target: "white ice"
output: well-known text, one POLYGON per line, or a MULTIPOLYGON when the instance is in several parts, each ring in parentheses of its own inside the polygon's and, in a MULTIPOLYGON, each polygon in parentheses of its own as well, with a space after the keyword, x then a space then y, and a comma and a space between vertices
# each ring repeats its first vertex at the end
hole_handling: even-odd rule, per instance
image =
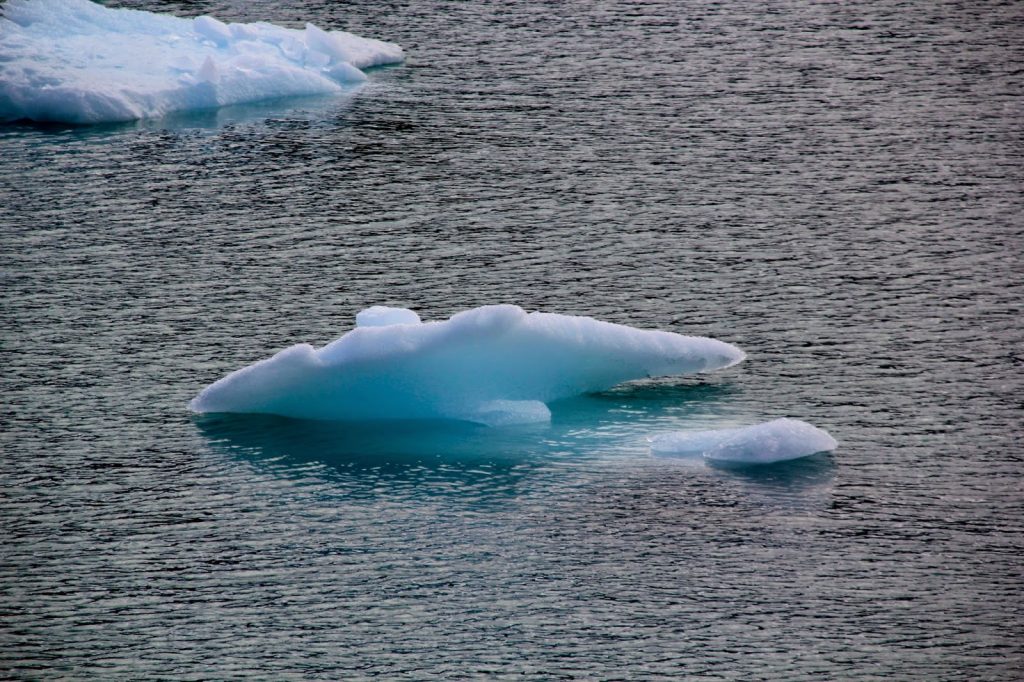
POLYGON ((320 349, 301 343, 235 372, 206 387, 189 405, 194 412, 264 413, 299 418, 342 420, 414 419, 448 418, 491 424, 524 423, 549 420, 548 402, 589 392, 600 391, 627 380, 709 371, 737 364, 746 356, 735 346, 709 338, 685 336, 665 331, 643 330, 582 317, 526 311, 514 305, 491 305, 465 311, 443 321, 421 323, 414 311, 376 306, 360 313, 358 327, 320 349))
POLYGON ((346 85, 366 79, 362 68, 400 62, 404 56, 400 46, 339 31, 328 32, 308 23, 304 29, 288 29, 267 23, 225 24, 208 15, 188 19, 136 10, 107 8, 86 0, 8 0, 2 7, 0 22, 0 121, 24 119, 84 124, 158 117, 167 113, 245 103, 282 97, 340 93, 346 85))
POLYGON ((799 420, 782 418, 746 427, 700 431, 680 431, 661 434, 650 437, 652 452, 659 455, 678 456, 700 456, 713 461, 752 464, 766 464, 799 458, 822 452, 834 450, 838 445, 835 439, 823 430, 799 420))
POLYGON ((418 324, 422 322, 417 312, 407 309, 382 306, 373 306, 359 312, 356 317, 356 327, 389 326, 399 324, 418 324))

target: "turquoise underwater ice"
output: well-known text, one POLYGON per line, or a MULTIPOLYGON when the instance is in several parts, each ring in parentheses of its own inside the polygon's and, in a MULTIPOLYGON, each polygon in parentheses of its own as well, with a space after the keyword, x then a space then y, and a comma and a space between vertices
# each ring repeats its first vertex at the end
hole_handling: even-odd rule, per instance
MULTIPOLYGON (((550 403, 603 391, 630 380, 700 373, 729 367, 742 361, 746 355, 734 345, 713 339, 623 326, 584 317, 525 311, 514 305, 491 305, 461 312, 444 321, 423 322, 413 310, 375 306, 358 313, 356 328, 320 349, 301 343, 234 372, 205 388, 189 405, 194 412, 274 415, 297 419, 357 422, 444 420, 468 422, 494 427, 550 422, 550 403)), ((667 433, 651 437, 653 453, 704 457, 710 461, 738 463, 773 463, 835 449, 836 441, 819 429, 798 420, 782 419, 750 427, 667 433)))

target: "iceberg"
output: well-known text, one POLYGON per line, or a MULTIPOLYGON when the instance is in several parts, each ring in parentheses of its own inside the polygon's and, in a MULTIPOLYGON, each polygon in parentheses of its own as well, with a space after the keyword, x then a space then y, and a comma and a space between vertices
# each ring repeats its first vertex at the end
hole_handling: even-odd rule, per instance
POLYGON ((491 305, 461 312, 444 321, 423 322, 412 310, 375 306, 358 314, 356 328, 318 350, 307 344, 292 345, 272 357, 235 371, 202 390, 188 405, 196 413, 252 413, 321 420, 389 420, 452 419, 494 425, 533 423, 550 420, 549 402, 606 389, 627 380, 702 372, 728 367, 744 360, 745 354, 733 345, 710 338, 685 336, 665 331, 643 330, 584 317, 525 311, 514 305, 491 305))
POLYGON ((286 97, 333 94, 365 79, 364 68, 401 62, 404 54, 398 45, 338 31, 325 31, 308 22, 304 29, 290 29, 263 22, 226 24, 208 15, 189 19, 136 10, 107 8, 86 0, 8 0, 2 7, 0 22, 0 122, 24 119, 81 124, 127 121, 179 112, 286 97))
POLYGON ((745 464, 766 464, 800 458, 821 452, 832 451, 838 446, 837 441, 825 431, 800 420, 782 418, 746 427, 714 430, 670 432, 649 437, 652 452, 659 455, 678 456, 702 456, 708 460, 717 462, 745 464))

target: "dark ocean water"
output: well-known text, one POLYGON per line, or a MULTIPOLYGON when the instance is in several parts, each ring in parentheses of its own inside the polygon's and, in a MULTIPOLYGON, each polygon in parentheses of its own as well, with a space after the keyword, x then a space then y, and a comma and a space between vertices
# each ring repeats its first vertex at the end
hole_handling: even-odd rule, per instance
POLYGON ((1014 680, 1024 677, 1024 509, 1022 262, 1024 227, 1024 6, 1016 2, 720 3, 126 2, 150 10, 340 28, 401 43, 409 58, 347 98, 269 104, 140 124, 87 128, 0 127, 3 400, 0 469, 0 677, 36 679, 360 679, 821 679, 1014 680), (350 426, 256 418, 193 418, 184 405, 205 383, 295 342, 325 343, 351 327, 356 311, 371 304, 405 305, 429 319, 496 302, 720 338, 747 350, 747 362, 717 374, 635 385, 555 406, 552 425, 499 430, 457 425, 350 426), (782 415, 827 428, 841 443, 835 454, 742 471, 650 457, 643 436, 660 430, 748 423, 782 415))

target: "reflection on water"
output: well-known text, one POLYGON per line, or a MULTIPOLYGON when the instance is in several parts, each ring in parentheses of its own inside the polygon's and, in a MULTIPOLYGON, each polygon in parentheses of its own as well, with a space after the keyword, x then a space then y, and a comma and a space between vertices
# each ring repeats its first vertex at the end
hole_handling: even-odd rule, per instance
POLYGON ((228 444, 235 450, 274 458, 282 457, 300 462, 317 461, 336 465, 372 468, 420 465, 443 456, 448 461, 490 460, 511 456, 507 451, 497 451, 512 429, 493 429, 465 422, 449 421, 339 422, 304 420, 264 415, 238 415, 222 414, 197 416, 196 422, 212 444, 228 444), (484 443, 495 443, 495 454, 484 450, 484 443))
MULTIPOLYGON (((200 129, 212 131, 231 126, 252 125, 260 126, 266 122, 284 118, 293 123, 304 121, 313 123, 336 122, 349 110, 360 92, 369 90, 371 95, 375 89, 388 86, 371 83, 346 86, 338 93, 274 98, 220 107, 171 112, 162 117, 129 121, 81 125, 63 122, 44 122, 24 120, 0 123, 0 133, 23 134, 28 131, 47 133, 63 133, 72 132, 79 136, 94 137, 133 131, 176 131, 200 129)), ((399 65, 383 65, 365 69, 366 73, 381 72, 399 68, 399 65)))
POLYGON ((307 476, 313 471, 317 477, 343 483, 346 496, 377 495, 387 490, 415 490, 415 495, 478 495, 497 497, 516 494, 518 486, 537 469, 559 464, 584 463, 632 468, 637 466, 690 467, 711 478, 731 478, 760 493, 785 497, 828 486, 835 474, 831 456, 822 455, 772 466, 740 467, 705 464, 701 458, 651 461, 646 436, 657 431, 709 427, 744 419, 729 412, 729 398, 736 390, 729 385, 640 382, 552 404, 552 423, 498 427, 455 421, 336 422, 301 420, 265 415, 202 415, 194 420, 212 448, 239 457, 286 476, 307 476))
POLYGON ((0 123, 0 133, 18 133, 35 132, 57 134, 73 133, 77 138, 93 138, 134 131, 167 131, 204 130, 212 131, 231 126, 258 125, 284 118, 291 122, 322 122, 335 120, 351 106, 357 90, 353 89, 341 93, 301 97, 278 98, 223 107, 173 112, 159 118, 85 125, 57 122, 18 121, 0 123))
POLYGON ((737 486, 754 501, 777 508, 808 510, 825 508, 831 498, 837 470, 832 453, 819 453, 812 456, 766 465, 747 465, 707 461, 706 466, 712 471, 737 486))
POLYGON ((614 390, 553 403, 551 423, 494 427, 459 421, 412 421, 340 422, 301 420, 267 415, 205 415, 196 417, 196 422, 211 443, 237 451, 273 458, 283 458, 303 462, 315 461, 343 467, 399 467, 437 462, 523 461, 554 456, 589 457, 611 446, 635 451, 646 449, 645 435, 657 429, 680 428, 680 422, 705 422, 733 390, 726 386, 707 385, 685 386, 647 383, 624 386, 614 390))
POLYGON ((440 496, 491 501, 516 496, 519 483, 537 466, 539 460, 531 455, 530 444, 542 442, 541 428, 528 426, 493 429, 464 422, 397 421, 393 422, 355 423, 300 420, 264 415, 208 415, 196 418, 197 424, 213 449, 225 452, 285 477, 313 477, 334 484, 331 494, 351 498, 375 498, 382 495, 420 498, 440 496))
POLYGON ((282 117, 293 119, 316 121, 329 120, 351 104, 355 89, 332 95, 321 95, 305 97, 279 98, 218 108, 176 112, 159 119, 137 121, 128 124, 142 129, 167 130, 199 128, 214 129, 230 125, 251 124, 282 117))

